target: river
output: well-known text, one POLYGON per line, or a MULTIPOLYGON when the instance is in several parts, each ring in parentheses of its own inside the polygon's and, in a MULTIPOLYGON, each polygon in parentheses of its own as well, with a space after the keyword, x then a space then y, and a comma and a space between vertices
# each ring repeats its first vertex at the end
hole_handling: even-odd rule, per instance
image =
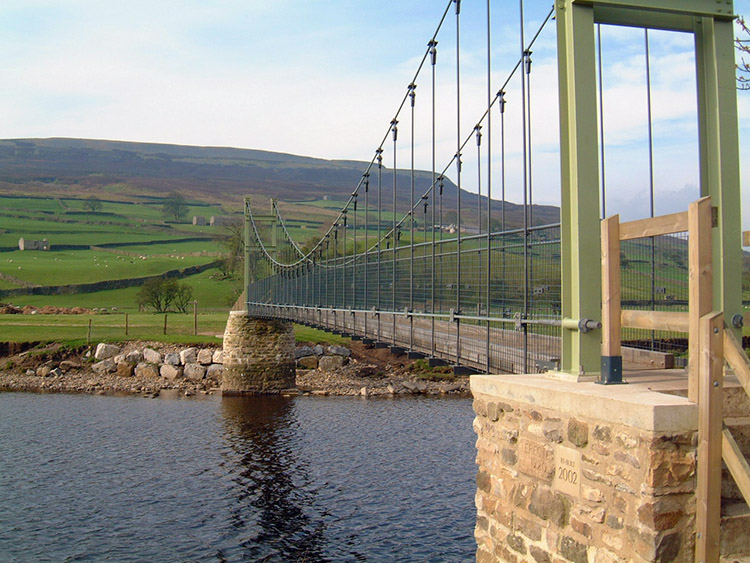
POLYGON ((426 398, 368 399, 308 397, 196 398, 145 398, 56 394, 0 393, 0 561, 134 561, 167 562, 203 561, 322 562, 456 562, 474 559, 475 440, 471 400, 426 398))

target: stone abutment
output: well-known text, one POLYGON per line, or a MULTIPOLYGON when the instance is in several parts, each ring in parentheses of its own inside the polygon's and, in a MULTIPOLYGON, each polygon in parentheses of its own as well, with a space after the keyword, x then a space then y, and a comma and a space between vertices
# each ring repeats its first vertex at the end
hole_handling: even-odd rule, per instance
POLYGON ((224 357, 224 370, 221 388, 224 395, 263 394, 272 394, 295 387, 295 342, 292 323, 286 321, 262 319, 249 316, 243 311, 231 311, 229 317, 224 335, 223 349, 224 357))

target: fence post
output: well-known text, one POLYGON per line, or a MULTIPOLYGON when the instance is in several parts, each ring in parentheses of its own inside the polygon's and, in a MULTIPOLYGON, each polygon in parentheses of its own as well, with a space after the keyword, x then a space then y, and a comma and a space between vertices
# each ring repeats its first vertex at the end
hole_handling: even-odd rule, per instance
POLYGON ((129 318, 128 313, 125 313, 125 335, 128 336, 129 332, 129 318))
POLYGON ((164 318, 163 330, 163 334, 166 335, 167 333, 167 313, 165 313, 164 318))
POLYGON ((87 344, 90 344, 91 342, 92 324, 92 320, 90 317, 88 321, 87 340, 87 344))
POLYGON ((724 356, 723 351, 723 313, 714 312, 702 317, 700 321, 700 354, 699 365, 695 367, 695 373, 699 375, 698 412, 698 440, 696 507, 696 544, 695 561, 711 562, 719 560, 720 543, 722 451, 722 423, 723 419, 722 388, 724 356))
POLYGON ((622 383, 621 322, 621 268, 619 222, 619 214, 603 220, 601 224, 602 282, 602 344, 601 377, 599 383, 605 384, 622 383))
POLYGON ((194 326, 194 335, 198 335, 198 322, 197 309, 198 301, 194 299, 193 304, 194 326))
POLYGON ((700 363, 700 323, 703 316, 711 312, 712 308, 713 279, 712 272, 712 240, 711 197, 704 197, 690 204, 688 209, 689 255, 689 366, 688 397, 690 401, 694 402, 698 401, 699 387, 699 378, 698 371, 700 363))

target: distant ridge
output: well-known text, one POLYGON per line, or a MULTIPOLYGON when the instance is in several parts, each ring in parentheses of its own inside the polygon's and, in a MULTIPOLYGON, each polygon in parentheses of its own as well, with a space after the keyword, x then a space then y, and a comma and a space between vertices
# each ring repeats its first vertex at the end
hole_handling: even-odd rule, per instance
MULTIPOLYGON (((282 201, 310 201, 347 198, 360 180, 368 163, 345 160, 329 160, 261 150, 66 138, 0 140, 0 192, 64 196, 95 194, 99 197, 135 198, 162 197, 171 192, 178 192, 191 199, 222 203, 231 206, 239 206, 244 196, 253 195, 263 198, 275 197, 282 201)), ((556 206, 533 206, 535 224, 559 222, 559 210, 556 206)), ((508 202, 505 207, 508 227, 520 226, 522 222, 522 207, 508 202)), ((456 197, 456 186, 447 179, 444 191, 444 210, 452 210, 456 197)), ((415 174, 417 194, 423 194, 430 186, 431 172, 419 171, 415 174)), ((405 187, 411 182, 408 170, 398 170, 398 184, 405 187)), ((463 191, 466 206, 476 208, 477 195, 463 191)), ((402 189, 397 204, 401 210, 408 205, 408 192, 402 189)), ((499 214, 499 201, 495 206, 499 214)))

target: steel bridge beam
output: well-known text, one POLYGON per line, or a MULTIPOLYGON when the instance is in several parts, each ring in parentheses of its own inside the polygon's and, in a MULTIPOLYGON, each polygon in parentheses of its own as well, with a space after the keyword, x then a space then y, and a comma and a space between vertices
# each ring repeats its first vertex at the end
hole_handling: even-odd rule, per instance
MULTIPOLYGON (((741 248, 738 244, 741 230, 741 205, 734 55, 733 0, 559 0, 555 3, 558 40, 558 64, 560 99, 562 197, 561 208, 562 313, 564 318, 599 318, 601 298, 599 263, 600 250, 597 135, 594 24, 600 23, 691 32, 695 34, 698 96, 701 196, 709 195, 718 209, 718 229, 713 238, 714 309, 723 311, 730 316, 741 311, 741 248)), ((600 370, 600 334, 563 330, 561 368, 566 373, 594 373, 600 370)))

